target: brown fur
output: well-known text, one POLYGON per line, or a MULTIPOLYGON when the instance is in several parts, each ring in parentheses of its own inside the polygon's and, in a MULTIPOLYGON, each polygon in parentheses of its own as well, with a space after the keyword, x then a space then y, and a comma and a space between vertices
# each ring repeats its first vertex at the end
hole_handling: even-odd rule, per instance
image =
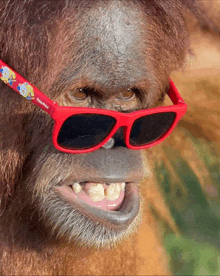
MULTIPOLYGON (((82 87, 91 88, 91 100, 82 104, 82 106, 98 107, 117 110, 132 110, 156 106, 161 100, 167 87, 171 72, 183 66, 189 50, 189 41, 183 13, 188 8, 206 26, 212 27, 201 11, 195 1, 152 0, 148 1, 122 1, 116 0, 106 1, 96 0, 72 1, 2 0, 0 10, 0 55, 3 60, 52 99, 63 105, 77 106, 70 93, 82 87), (113 14, 125 16, 128 21, 127 25, 120 25, 133 37, 123 36, 129 41, 135 39, 137 43, 124 51, 120 37, 112 44, 111 33, 116 19, 113 14), (137 101, 129 106, 115 100, 114 96, 128 87, 137 91, 137 101), (110 31, 106 34, 109 26, 110 31)), ((140 224, 140 215, 125 233, 87 224, 82 215, 78 219, 75 215, 75 231, 87 233, 87 227, 94 230, 95 240, 92 247, 107 245, 99 240, 108 235, 114 241, 115 237, 124 240, 114 248, 88 248, 93 237, 89 234, 79 240, 67 237, 68 228, 61 228, 65 221, 72 218, 71 213, 63 202, 57 199, 56 195, 50 192, 54 185, 68 178, 81 179, 86 176, 92 180, 106 177, 100 165, 92 167, 88 160, 93 156, 94 160, 99 160, 99 152, 92 155, 75 155, 64 154, 55 150, 51 141, 52 121, 47 115, 23 99, 0 82, 0 172, 1 210, 0 225, 1 261, 0 273, 8 275, 93 275, 119 275, 136 274, 166 275, 170 273, 157 222, 149 205, 154 204, 160 215, 175 232, 176 228, 158 187, 149 180, 149 168, 145 167, 145 180, 141 183, 143 220, 140 224), (57 218, 55 210, 64 210, 57 218), (101 235, 98 231, 107 231, 101 235)), ((125 180, 135 179, 135 175, 141 174, 140 156, 136 153, 125 153, 128 158, 125 180)), ((145 160, 147 153, 142 153, 145 160)))

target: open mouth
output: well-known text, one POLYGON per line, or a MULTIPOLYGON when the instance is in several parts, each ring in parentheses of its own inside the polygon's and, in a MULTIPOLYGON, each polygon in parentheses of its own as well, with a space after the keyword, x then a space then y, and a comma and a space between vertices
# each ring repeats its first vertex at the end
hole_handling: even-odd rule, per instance
POLYGON ((61 186, 56 187, 56 189, 62 197, 72 204, 81 213, 90 219, 96 222, 102 223, 111 227, 118 228, 122 228, 126 227, 134 220, 138 213, 140 205, 140 197, 137 183, 128 182, 128 183, 123 182, 117 183, 103 183, 91 182, 87 181, 87 182, 72 183, 71 185, 65 183, 61 186))

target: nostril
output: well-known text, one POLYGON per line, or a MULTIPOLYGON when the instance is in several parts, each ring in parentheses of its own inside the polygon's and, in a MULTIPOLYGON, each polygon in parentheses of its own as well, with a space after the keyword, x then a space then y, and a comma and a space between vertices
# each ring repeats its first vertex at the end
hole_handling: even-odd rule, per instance
POLYGON ((119 128, 117 132, 114 135, 114 136, 109 139, 107 143, 102 146, 102 148, 109 149, 117 147, 126 147, 126 145, 124 139, 123 131, 123 127, 119 128))
POLYGON ((107 143, 105 143, 102 147, 102 148, 109 149, 113 147, 115 142, 114 138, 110 138, 107 143))

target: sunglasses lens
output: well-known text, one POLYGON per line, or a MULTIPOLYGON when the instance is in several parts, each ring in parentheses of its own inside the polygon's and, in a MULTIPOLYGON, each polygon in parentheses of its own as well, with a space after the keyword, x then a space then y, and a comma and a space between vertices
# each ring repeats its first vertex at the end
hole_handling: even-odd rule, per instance
POLYGON ((85 149, 90 148, 100 143, 110 132, 113 128, 116 122, 114 118, 106 115, 92 114, 78 114, 69 117, 63 124, 61 128, 58 136, 57 141, 59 145, 65 148, 72 149, 85 149))
POLYGON ((130 135, 130 144, 133 146, 141 146, 155 141, 165 134, 172 125, 174 121, 176 116, 174 112, 166 112, 162 113, 158 113, 145 116, 142 117, 137 119, 133 124, 130 135))

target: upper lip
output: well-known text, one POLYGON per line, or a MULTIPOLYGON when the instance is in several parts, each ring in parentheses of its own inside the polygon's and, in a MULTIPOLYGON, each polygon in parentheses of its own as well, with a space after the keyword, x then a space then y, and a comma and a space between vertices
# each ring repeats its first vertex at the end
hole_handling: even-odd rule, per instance
POLYGON ((75 183, 87 183, 87 182, 108 184, 115 183, 139 183, 142 179, 142 178, 134 180, 132 179, 128 180, 124 181, 126 180, 119 178, 111 178, 113 179, 107 178, 92 178, 92 180, 90 179, 83 178, 79 179, 75 179, 71 177, 70 177, 66 179, 66 180, 58 182, 55 186, 72 185, 75 183))

